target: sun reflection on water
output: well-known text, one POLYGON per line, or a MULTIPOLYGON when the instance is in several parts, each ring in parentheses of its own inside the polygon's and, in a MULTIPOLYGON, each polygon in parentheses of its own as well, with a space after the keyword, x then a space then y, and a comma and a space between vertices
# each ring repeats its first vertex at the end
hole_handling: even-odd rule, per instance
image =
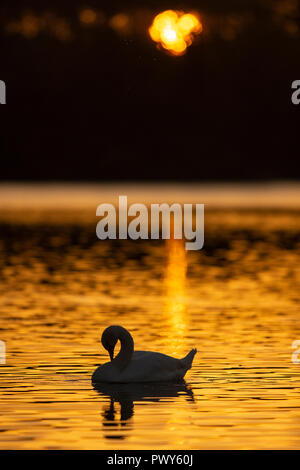
POLYGON ((185 247, 184 240, 176 239, 166 240, 167 256, 167 263, 164 282, 166 291, 166 300, 165 307, 168 318, 169 327, 171 332, 170 337, 172 353, 182 353, 182 342, 181 340, 185 333, 187 328, 186 295, 185 291, 186 287, 187 259, 187 254, 185 247))

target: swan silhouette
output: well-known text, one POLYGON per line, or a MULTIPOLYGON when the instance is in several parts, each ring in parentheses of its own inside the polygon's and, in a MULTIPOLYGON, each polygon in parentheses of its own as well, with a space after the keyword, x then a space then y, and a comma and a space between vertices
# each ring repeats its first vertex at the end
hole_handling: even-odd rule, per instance
POLYGON ((111 361, 100 366, 94 371, 92 378, 92 383, 127 383, 150 382, 172 382, 181 381, 184 377, 186 373, 192 366, 193 358, 198 350, 192 349, 183 359, 177 359, 161 353, 146 351, 134 351, 134 342, 130 333, 124 327, 117 325, 112 325, 105 329, 102 335, 101 341, 103 346, 109 353, 111 361), (121 346, 119 354, 114 359, 114 349, 118 340, 120 340, 121 346))

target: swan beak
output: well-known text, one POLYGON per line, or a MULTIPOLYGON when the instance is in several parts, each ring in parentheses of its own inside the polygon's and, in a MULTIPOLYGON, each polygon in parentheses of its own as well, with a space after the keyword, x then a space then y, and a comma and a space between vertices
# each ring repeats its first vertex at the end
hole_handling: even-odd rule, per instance
POLYGON ((113 347, 108 349, 111 361, 113 360, 114 352, 114 348, 113 347))

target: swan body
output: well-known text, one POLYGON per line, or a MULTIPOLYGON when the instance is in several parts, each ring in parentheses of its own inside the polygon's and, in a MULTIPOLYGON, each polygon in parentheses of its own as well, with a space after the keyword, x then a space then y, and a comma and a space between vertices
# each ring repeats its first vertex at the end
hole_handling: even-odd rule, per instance
POLYGON ((93 374, 92 379, 92 383, 117 383, 150 382, 163 382, 178 381, 182 380, 185 375, 187 370, 191 368, 194 356, 198 350, 192 349, 183 359, 177 359, 161 353, 146 351, 134 351, 134 345, 132 335, 124 328, 117 325, 112 325, 105 330, 102 335, 101 341, 104 348, 108 350, 112 361, 108 362, 98 367, 93 374), (117 356, 113 359, 114 347, 119 339, 121 343, 121 350, 117 356))

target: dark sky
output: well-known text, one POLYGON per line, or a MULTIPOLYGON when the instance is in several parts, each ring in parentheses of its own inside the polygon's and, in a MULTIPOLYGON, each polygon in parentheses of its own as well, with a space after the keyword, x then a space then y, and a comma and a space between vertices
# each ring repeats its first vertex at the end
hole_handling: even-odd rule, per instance
POLYGON ((289 0, 218 1, 208 0, 199 2, 115 1, 31 1, 13 2, 3 0, 0 9, 0 26, 1 52, 0 79, 5 80, 7 88, 7 104, 1 108, 1 180, 59 179, 63 180, 138 179, 263 179, 300 177, 299 154, 300 106, 291 104, 291 82, 300 78, 300 39, 299 2, 292 8, 289 0), (170 8, 199 9, 203 22, 203 34, 184 56, 174 57, 157 48, 147 35, 146 27, 153 15, 170 8), (70 37, 57 36, 47 27, 30 37, 12 31, 11 23, 19 22, 27 13, 41 19, 50 12, 59 24, 67 24, 70 37), (100 10, 105 19, 101 25, 90 27, 81 26, 77 15, 84 5, 100 10), (110 17, 121 12, 128 14, 133 24, 131 31, 120 33, 109 26, 110 17))

